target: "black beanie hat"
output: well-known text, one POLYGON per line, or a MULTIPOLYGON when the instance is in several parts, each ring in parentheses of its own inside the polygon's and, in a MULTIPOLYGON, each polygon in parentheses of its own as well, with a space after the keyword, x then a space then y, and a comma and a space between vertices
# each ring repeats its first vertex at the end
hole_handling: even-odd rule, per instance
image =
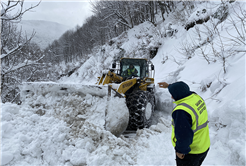
POLYGON ((174 100, 176 101, 186 97, 192 94, 192 92, 190 90, 189 86, 185 83, 181 81, 180 82, 172 83, 174 84, 169 84, 168 89, 174 100))

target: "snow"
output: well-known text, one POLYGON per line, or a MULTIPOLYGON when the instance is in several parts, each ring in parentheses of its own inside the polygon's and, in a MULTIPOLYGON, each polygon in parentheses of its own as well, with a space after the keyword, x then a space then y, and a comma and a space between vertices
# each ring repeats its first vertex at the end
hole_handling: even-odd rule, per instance
POLYGON ((84 96, 87 94, 95 95, 100 96, 102 97, 107 95, 108 91, 108 87, 106 86, 89 85, 79 84, 73 83, 67 84, 52 82, 25 82, 20 86, 21 92, 21 96, 22 100, 25 100, 25 96, 33 93, 37 95, 42 95, 50 92, 62 94, 67 93, 77 93, 84 96))
POLYGON ((111 131, 114 135, 119 136, 126 130, 128 124, 129 118, 129 112, 127 107, 125 103, 125 98, 113 97, 111 97, 109 101, 108 106, 106 113, 106 127, 105 125, 106 130, 111 131), (117 105, 114 104, 117 103, 117 105))
MULTIPOLYGON (((126 50, 126 56, 133 57, 132 52, 143 44, 147 47, 161 43, 157 54, 152 61, 155 66, 155 82, 156 110, 153 125, 148 129, 139 130, 128 138, 124 134, 117 137, 105 129, 105 125, 112 129, 122 117, 126 117, 128 112, 123 98, 111 98, 87 94, 83 95, 76 93, 80 86, 89 87, 89 85, 95 85, 97 77, 101 75, 101 71, 111 67, 111 62, 119 52, 115 43, 111 46, 105 44, 105 54, 99 50, 91 55, 90 59, 85 62, 76 73, 62 79, 57 83, 49 82, 47 86, 39 83, 26 84, 26 88, 36 93, 30 94, 23 94, 24 102, 20 105, 9 103, 1 104, 1 165, 111 165, 175 165, 175 152, 171 142, 171 110, 175 106, 167 89, 159 88, 157 83, 163 81, 170 83, 177 81, 184 81, 189 85, 191 90, 199 94, 206 102, 209 118, 209 126, 211 146, 203 165, 245 165, 245 144, 246 140, 245 133, 245 52, 236 52, 231 56, 227 58, 226 73, 224 73, 222 61, 219 57, 214 58, 209 43, 201 46, 210 57, 217 60, 207 62, 197 48, 190 58, 181 54, 179 49, 184 42, 188 44, 194 42, 198 43, 207 38, 205 33, 199 39, 194 28, 187 31, 178 23, 171 23, 179 31, 172 37, 161 38, 155 33, 158 29, 162 33, 166 33, 160 27, 166 26, 169 21, 158 24, 158 28, 146 22, 132 29, 114 40, 122 43, 121 48, 126 50), (69 89, 75 88, 68 94, 59 94, 54 87, 66 85, 70 84, 69 89)), ((226 19, 223 25, 218 25, 218 29, 221 35, 229 37, 227 31, 231 34, 237 34, 226 19)), ((232 43, 225 46, 225 51, 230 51, 233 45, 232 43)), ((204 8, 204 3, 201 3, 193 13, 204 8)), ((219 41, 219 36, 215 34, 211 40, 219 41)), ((135 57, 145 57, 145 55, 135 52, 135 57)), ((231 4, 236 7, 243 4, 239 2, 231 4)), ((194 26, 203 29, 203 25, 199 24, 194 26)), ((211 27, 211 21, 203 24, 211 27)), ((215 49, 220 52, 219 42, 215 49)), ((222 38, 223 42, 228 42, 227 38, 222 38)), ((86 89, 81 88, 81 92, 86 89)))

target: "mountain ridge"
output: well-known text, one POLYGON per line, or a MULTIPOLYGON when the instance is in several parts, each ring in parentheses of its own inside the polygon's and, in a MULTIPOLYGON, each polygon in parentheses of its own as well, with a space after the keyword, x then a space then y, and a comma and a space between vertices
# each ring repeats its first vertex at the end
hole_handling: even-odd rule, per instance
POLYGON ((73 28, 66 25, 55 22, 48 21, 44 20, 23 20, 18 24, 18 28, 22 30, 22 34, 23 32, 29 39, 33 33, 34 31, 35 33, 35 35, 31 41, 36 43, 41 47, 39 48, 44 49, 55 40, 60 38, 67 30, 72 29, 73 28))

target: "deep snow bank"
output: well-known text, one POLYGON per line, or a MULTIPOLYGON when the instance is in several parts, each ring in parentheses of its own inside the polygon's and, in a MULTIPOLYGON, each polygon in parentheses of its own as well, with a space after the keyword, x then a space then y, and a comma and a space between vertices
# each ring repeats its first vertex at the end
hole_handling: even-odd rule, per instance
MULTIPOLYGON (((196 92, 205 100, 209 116, 209 123, 211 142, 211 147, 204 164, 211 165, 245 165, 245 109, 245 51, 236 51, 244 47, 245 50, 245 45, 240 45, 233 43, 233 40, 227 40, 233 36, 235 40, 239 35, 231 23, 232 20, 236 21, 237 27, 241 27, 242 23, 237 16, 242 16, 240 12, 240 6, 244 6, 245 3, 236 2, 228 5, 228 10, 230 14, 227 19, 223 23, 219 24, 217 19, 212 19, 205 23, 200 25, 196 25, 188 31, 184 31, 184 29, 180 29, 175 38, 167 38, 160 49, 153 62, 156 67, 156 73, 155 82, 165 81, 171 83, 178 81, 184 81, 190 86, 191 90, 196 92), (189 54, 185 54, 181 51, 182 46, 194 50, 189 54), (216 33, 207 33, 212 28, 218 23, 216 33), (197 35, 199 30, 202 31, 201 36, 197 35), (223 59, 222 54, 226 60, 223 67, 223 59), (195 49, 187 46, 199 46, 195 49), (213 50, 218 53, 215 56, 213 50)), ((163 89, 159 89, 157 93, 162 97, 159 103, 164 106, 168 101, 170 97, 167 90, 163 89)), ((163 110, 168 112, 168 110, 163 110)))
POLYGON ((27 95, 24 103, 21 106, 9 103, 2 104, 2 113, 1 117, 2 123, 2 164, 19 165, 47 165, 65 165, 63 164, 74 165, 87 164, 91 162, 87 157, 87 156, 100 146, 108 146, 104 139, 115 140, 120 140, 113 135, 109 130, 119 134, 118 127, 120 120, 126 117, 128 120, 128 111, 124 99, 117 98, 112 98, 108 101, 107 97, 102 98, 89 95, 82 97, 74 93, 69 94, 54 95, 54 93, 44 93, 47 95, 27 95), (107 130, 105 130, 105 125, 107 125, 107 130))
MULTIPOLYGON (((138 131, 134 138, 126 138, 122 136, 118 138, 104 129, 105 117, 106 98, 101 98, 88 95, 84 97, 80 97, 73 94, 66 96, 55 97, 50 94, 43 96, 35 96, 26 99, 22 105, 11 104, 11 103, 2 104, 2 113, 1 117, 2 123, 2 149, 1 164, 4 165, 130 165, 137 164, 139 159, 138 155, 143 153, 149 145, 146 139, 154 136, 166 131, 170 130, 170 121, 163 119, 159 124, 148 129, 138 131)), ((117 98, 107 105, 115 107, 111 111, 114 115, 125 109, 125 101, 117 98)), ((113 126, 115 121, 111 121, 113 126)), ((173 162, 173 160, 168 160, 168 162, 173 162)))

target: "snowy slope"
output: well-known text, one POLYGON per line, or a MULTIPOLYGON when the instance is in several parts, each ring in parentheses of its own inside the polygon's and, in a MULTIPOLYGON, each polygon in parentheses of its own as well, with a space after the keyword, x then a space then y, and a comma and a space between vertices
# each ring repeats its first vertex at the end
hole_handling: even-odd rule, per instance
POLYGON ((18 27, 22 29, 22 33, 27 35, 27 37, 30 37, 34 31, 36 33, 32 41, 38 44, 42 50, 43 49, 44 49, 55 40, 60 38, 62 34, 66 32, 68 30, 72 28, 55 22, 46 21, 42 20, 22 20, 18 25, 18 27))
MULTIPOLYGON (((74 94, 58 96, 52 93, 41 96, 29 96, 21 106, 8 103, 1 105, 2 111, 1 117, 2 135, 2 164, 9 165, 133 165, 175 165, 175 154, 171 142, 171 112, 174 105, 167 89, 160 89, 156 84, 156 94, 157 106, 155 123, 148 129, 138 130, 136 134, 128 138, 123 135, 117 138, 109 132, 104 129, 105 121, 105 111, 111 108, 107 106, 107 99, 89 95, 80 98, 74 94)), ((234 52, 227 59, 224 73, 223 64, 220 57, 214 57, 210 42, 193 51, 193 55, 189 58, 181 53, 180 48, 185 43, 203 43, 208 36, 204 33, 199 39, 195 27, 204 30, 204 26, 211 27, 212 22, 197 25, 188 31, 178 22, 173 22, 172 26, 179 31, 172 37, 161 37, 165 32, 165 28, 172 19, 168 19, 156 27, 147 22, 137 26, 121 36, 114 39, 115 43, 111 46, 105 45, 92 54, 90 59, 85 62, 78 71, 71 76, 60 80, 61 83, 74 83, 95 84, 97 76, 100 76, 101 71, 110 67, 110 63, 120 51, 117 45, 126 50, 125 56, 132 57, 148 57, 137 49, 144 47, 149 47, 161 44, 157 54, 152 61, 156 68, 155 83, 163 81, 170 83, 177 81, 184 81, 190 86, 191 90, 199 94, 206 101, 209 117, 209 122, 211 145, 208 155, 203 165, 245 165, 245 52, 234 52), (212 61, 208 62, 201 53, 202 48, 212 61)), ((243 45, 235 45, 219 35, 229 37, 228 33, 237 35, 236 29, 231 27, 231 23, 229 19, 218 25, 218 32, 209 40, 218 44, 213 47, 221 54, 220 39, 226 43, 223 54, 232 53, 232 49, 245 49, 243 45)), ((117 99, 112 101, 108 105, 115 105, 119 110, 125 108, 125 103, 117 99)), ((229 9, 231 17, 235 18, 233 7, 239 9, 244 3, 234 3, 229 9)), ((197 6, 197 10, 201 10, 204 6, 212 6, 204 3, 197 6)), ((219 6, 212 8, 212 14, 219 6)), ((195 18, 195 13, 190 16, 195 18)), ((240 28, 240 22, 236 22, 240 28)))

